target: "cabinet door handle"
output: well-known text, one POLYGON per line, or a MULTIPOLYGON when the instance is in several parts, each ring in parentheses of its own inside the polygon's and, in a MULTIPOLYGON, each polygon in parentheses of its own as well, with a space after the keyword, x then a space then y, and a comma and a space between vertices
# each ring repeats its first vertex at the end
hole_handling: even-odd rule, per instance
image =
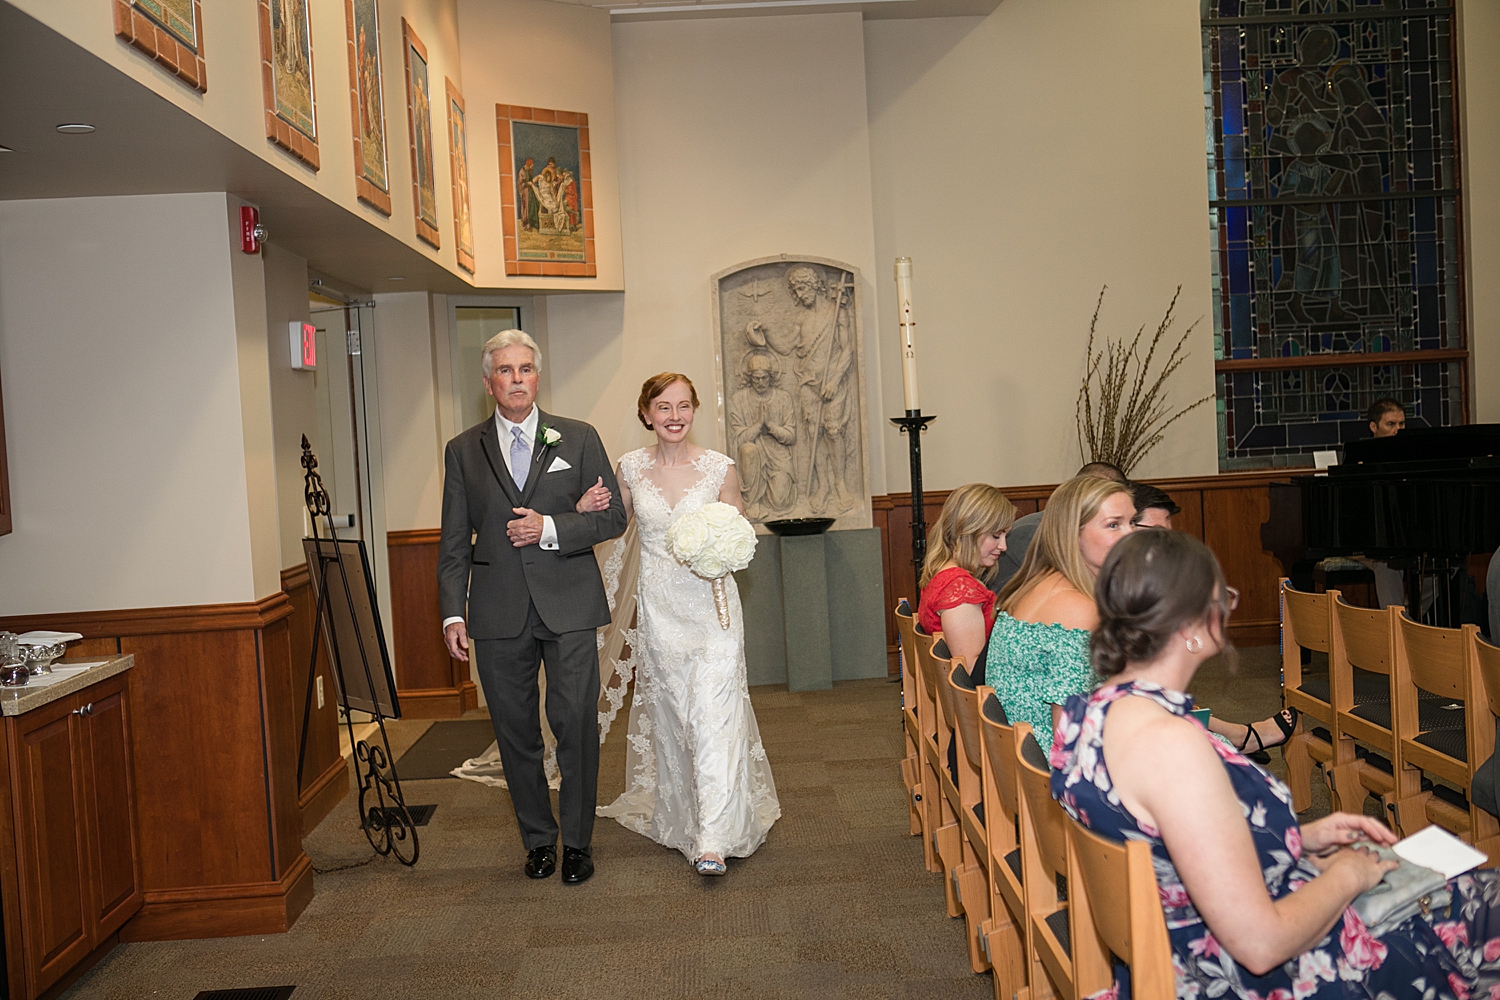
POLYGON ((89 703, 85 705, 73 710, 71 714, 81 716, 92 716, 93 703, 89 703))

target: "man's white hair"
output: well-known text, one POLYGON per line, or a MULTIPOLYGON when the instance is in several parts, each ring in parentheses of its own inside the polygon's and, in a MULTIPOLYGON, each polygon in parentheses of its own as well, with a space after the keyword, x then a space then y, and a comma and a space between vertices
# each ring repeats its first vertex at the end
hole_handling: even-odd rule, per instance
POLYGON ((482 350, 481 365, 484 378, 488 379, 492 376, 494 367, 493 354, 498 351, 511 346, 521 346, 530 349, 533 354, 535 370, 540 373, 542 369, 542 354, 535 340, 521 329, 509 329, 501 332, 490 338, 485 344, 482 350))

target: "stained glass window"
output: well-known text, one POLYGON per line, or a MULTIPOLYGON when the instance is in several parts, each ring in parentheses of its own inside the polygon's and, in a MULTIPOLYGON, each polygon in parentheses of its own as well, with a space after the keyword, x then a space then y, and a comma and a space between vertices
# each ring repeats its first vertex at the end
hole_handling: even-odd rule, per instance
POLYGON ((1377 399, 1390 395, 1406 405, 1410 426, 1462 424, 1467 374, 1461 271, 1452 7, 1435 0, 1201 0, 1221 470, 1312 464, 1311 452, 1369 435, 1363 413, 1377 399))

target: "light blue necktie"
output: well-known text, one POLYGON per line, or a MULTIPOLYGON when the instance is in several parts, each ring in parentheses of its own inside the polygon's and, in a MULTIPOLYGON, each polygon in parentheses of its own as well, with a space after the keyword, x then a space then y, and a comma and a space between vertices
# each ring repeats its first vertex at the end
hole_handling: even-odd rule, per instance
POLYGON ((512 427, 513 441, 510 451, 510 461, 513 478, 519 490, 524 488, 528 478, 531 453, 530 447, 524 438, 521 427, 512 427))

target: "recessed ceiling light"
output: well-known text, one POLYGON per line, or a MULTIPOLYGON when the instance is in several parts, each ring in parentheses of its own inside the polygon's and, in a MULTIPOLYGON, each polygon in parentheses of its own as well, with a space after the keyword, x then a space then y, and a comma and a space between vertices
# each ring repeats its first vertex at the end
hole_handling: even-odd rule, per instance
POLYGON ((95 127, 89 124, 75 123, 60 124, 56 128, 57 131, 64 134, 87 134, 95 131, 95 127))
POLYGON ((391 276, 386 280, 393 281, 402 281, 407 280, 405 276, 391 276))

